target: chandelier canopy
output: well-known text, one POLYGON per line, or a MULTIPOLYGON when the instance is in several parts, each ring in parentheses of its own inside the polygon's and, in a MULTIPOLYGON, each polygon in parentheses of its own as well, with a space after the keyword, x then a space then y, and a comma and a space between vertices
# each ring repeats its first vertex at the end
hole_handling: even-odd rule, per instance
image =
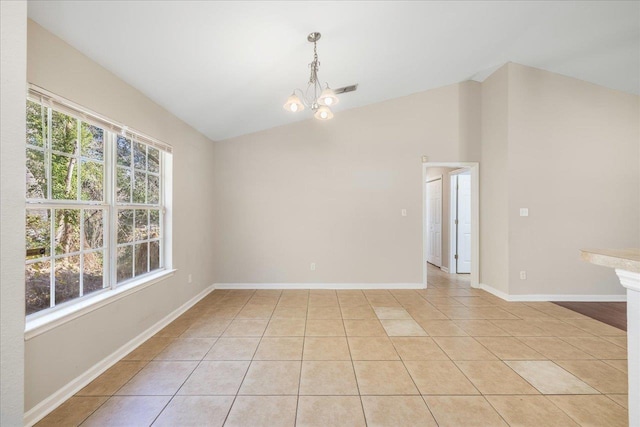
POLYGON ((324 88, 319 79, 318 74, 320 63, 317 52, 317 43, 321 36, 320 32, 314 32, 308 35, 307 40, 314 44, 314 52, 313 61, 309 64, 310 72, 310 76, 306 90, 295 89, 289 97, 283 107, 286 111, 295 112, 302 111, 306 107, 314 111, 314 117, 320 120, 328 120, 334 117, 330 107, 340 102, 335 92, 329 86, 325 81, 324 88))

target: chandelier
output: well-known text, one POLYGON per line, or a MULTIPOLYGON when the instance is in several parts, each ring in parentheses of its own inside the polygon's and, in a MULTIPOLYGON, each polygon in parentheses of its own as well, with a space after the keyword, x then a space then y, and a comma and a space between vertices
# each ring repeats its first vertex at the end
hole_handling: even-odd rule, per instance
MULTIPOLYGON (((314 32, 308 35, 307 40, 314 44, 314 52, 313 61, 309 64, 310 70, 310 76, 306 90, 295 89, 284 105, 284 109, 291 112, 296 112, 304 110, 305 106, 314 111, 314 117, 320 120, 329 120, 333 117, 333 113, 330 108, 339 102, 336 91, 332 90, 326 82, 323 88, 318 76, 318 72, 320 64, 317 52, 317 43, 321 36, 320 32, 314 32)), ((340 88, 339 93, 355 90, 356 85, 348 88, 340 88)))

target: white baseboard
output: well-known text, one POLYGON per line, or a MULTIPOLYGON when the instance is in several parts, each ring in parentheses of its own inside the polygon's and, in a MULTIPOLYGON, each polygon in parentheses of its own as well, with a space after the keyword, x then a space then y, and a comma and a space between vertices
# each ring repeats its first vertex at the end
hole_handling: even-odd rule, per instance
POLYGON ((213 286, 217 289, 330 289, 337 290, 360 289, 426 289, 425 285, 421 283, 215 283, 213 286))
POLYGON ((627 298, 626 294, 618 294, 608 295, 598 294, 594 295, 574 294, 534 294, 512 295, 496 289, 489 285, 481 283, 478 288, 486 291, 504 300, 512 302, 562 302, 566 301, 583 302, 626 302, 627 298))
POLYGON ((178 317, 215 289, 214 285, 211 285, 197 295, 134 338, 76 378, 42 401, 34 407, 24 414, 24 422, 25 426, 31 427, 96 378, 121 359, 178 317))
POLYGON ((480 282, 476 289, 480 289, 492 294, 504 300, 509 301, 510 301, 509 296, 508 294, 489 285, 480 282))
POLYGON ((535 302, 539 301, 544 302, 544 301, 557 302, 571 301, 576 302, 626 302, 627 298, 626 295, 620 295, 616 294, 608 295, 599 294, 593 295, 561 295, 551 294, 547 295, 543 294, 534 294, 530 295, 510 295, 510 300, 515 302, 522 301, 535 302))
POLYGON ((446 273, 449 273, 449 269, 446 267, 442 266, 440 267, 441 271, 442 271, 446 273))

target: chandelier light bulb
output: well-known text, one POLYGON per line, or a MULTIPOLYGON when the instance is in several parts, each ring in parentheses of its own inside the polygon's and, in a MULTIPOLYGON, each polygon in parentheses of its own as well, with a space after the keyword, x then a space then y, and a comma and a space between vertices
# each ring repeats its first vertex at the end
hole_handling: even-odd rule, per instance
POLYGON ((292 112, 296 112, 301 111, 305 108, 298 96, 294 94, 290 95, 292 96, 289 96, 286 102, 283 107, 286 110, 292 112))
POLYGON ((337 104, 339 100, 334 91, 330 88, 327 86, 322 92, 319 98, 318 99, 318 103, 322 104, 323 105, 329 106, 337 104))
POLYGON ((323 105, 317 109, 317 110, 314 115, 315 118, 321 120, 329 120, 333 118, 333 113, 327 106, 323 105))

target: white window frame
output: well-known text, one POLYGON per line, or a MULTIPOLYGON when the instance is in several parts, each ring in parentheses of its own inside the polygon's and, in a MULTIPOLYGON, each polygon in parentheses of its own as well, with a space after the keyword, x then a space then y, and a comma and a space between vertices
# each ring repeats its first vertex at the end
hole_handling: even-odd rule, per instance
MULTIPOLYGON (((63 200, 53 200, 52 195, 52 188, 50 156, 52 152, 50 141, 46 141, 42 148, 45 154, 45 164, 47 179, 47 193, 44 199, 25 199, 25 209, 50 209, 52 217, 55 209, 81 209, 81 218, 84 209, 103 209, 104 240, 102 249, 103 253, 103 278, 104 288, 28 315, 26 319, 25 339, 29 339, 80 316, 154 284, 174 274, 172 267, 171 234, 172 166, 172 147, 162 142, 105 117, 34 85, 30 84, 27 99, 64 114, 77 118, 82 122, 102 128, 104 132, 103 165, 103 201, 63 200), (117 213, 119 209, 157 209, 160 213, 160 240, 159 268, 117 283, 117 213), (117 201, 117 183, 116 179, 117 165, 116 140, 119 135, 131 140, 132 158, 135 142, 146 144, 159 150, 159 199, 157 204, 128 203, 122 204, 117 201)), ((54 252, 47 256, 26 261, 24 265, 34 262, 52 260, 58 256, 54 252)), ((46 114, 49 126, 48 139, 51 133, 51 114, 46 114)), ((83 252, 90 252, 95 249, 85 250, 81 246, 79 253, 81 261, 83 252)), ((131 170, 134 174, 132 178, 132 186, 135 180, 135 166, 132 162, 131 170)), ((54 247, 54 233, 51 233, 50 247, 54 247)), ((148 243, 154 240, 147 237, 139 241, 148 243)), ((52 302, 55 297, 53 288, 50 295, 52 302)), ((82 234, 84 225, 81 219, 80 231, 82 234)), ((56 283, 51 279, 50 286, 54 288, 56 283)), ((51 275, 56 274, 51 264, 51 275)), ((82 157, 78 152, 79 165, 82 157)), ((131 244, 135 250, 135 240, 131 244)), ((78 184, 78 193, 82 190, 78 184)), ((80 180, 80 169, 77 173, 80 180)), ((150 261, 147 256, 148 268, 150 261)))

